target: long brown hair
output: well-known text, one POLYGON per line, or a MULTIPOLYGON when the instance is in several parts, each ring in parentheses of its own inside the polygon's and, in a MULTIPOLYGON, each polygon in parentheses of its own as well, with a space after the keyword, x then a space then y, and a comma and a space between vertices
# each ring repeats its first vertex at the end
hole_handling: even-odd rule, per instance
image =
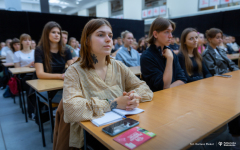
POLYGON ((155 19, 151 25, 147 41, 150 44, 155 44, 155 37, 153 36, 153 32, 156 31, 159 33, 160 32, 166 30, 169 26, 170 24, 172 27, 174 32, 176 26, 174 22, 168 19, 162 18, 163 17, 159 17, 155 19))
MULTIPOLYGON (((81 48, 80 52, 81 58, 80 64, 82 68, 93 69, 95 69, 93 65, 94 63, 91 54, 91 36, 93 32, 102 26, 105 25, 111 28, 112 31, 112 28, 109 22, 105 19, 92 19, 86 24, 82 32, 81 39, 81 48)), ((108 65, 110 62, 110 55, 106 56, 106 61, 108 65)))
MULTIPOLYGON (((192 28, 186 28, 182 33, 181 38, 181 42, 180 51, 183 55, 185 59, 185 64, 186 70, 189 76, 191 76, 193 74, 192 70, 193 66, 192 62, 188 55, 188 51, 186 43, 185 45, 187 35, 191 32, 196 32, 197 34, 197 30, 192 28)), ((196 60, 198 67, 198 71, 201 75, 202 73, 202 58, 200 54, 199 53, 197 48, 194 48, 193 51, 194 59, 196 60)))
POLYGON ((45 60, 44 61, 47 73, 51 73, 52 69, 50 64, 52 60, 51 61, 52 57, 51 59, 50 44, 49 35, 51 30, 55 27, 59 28, 60 32, 60 41, 58 43, 58 53, 62 56, 64 57, 64 50, 65 50, 63 46, 61 31, 61 26, 57 23, 53 21, 51 21, 47 23, 44 27, 41 38, 38 45, 39 46, 41 47, 44 53, 45 60))
MULTIPOLYGON (((143 37, 139 39, 138 44, 138 48, 141 49, 142 49, 142 46, 139 44, 141 44, 144 39, 145 41, 145 38, 143 37)), ((144 41, 143 50, 146 50, 145 42, 144 41)))

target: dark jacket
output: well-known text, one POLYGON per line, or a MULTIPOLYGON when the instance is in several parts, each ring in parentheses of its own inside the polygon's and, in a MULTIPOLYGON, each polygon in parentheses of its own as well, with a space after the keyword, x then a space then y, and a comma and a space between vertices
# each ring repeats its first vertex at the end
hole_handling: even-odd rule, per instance
MULTIPOLYGON (((163 80, 163 76, 166 65, 166 58, 162 56, 161 55, 161 54, 154 44, 153 44, 149 47, 148 47, 146 51, 144 51, 140 59, 141 69, 143 81, 144 79, 148 85, 153 92, 161 90, 163 90, 164 84, 163 80)), ((180 66, 178 59, 178 58, 173 52, 173 58, 174 56, 173 63, 173 68, 172 83, 178 80, 182 80, 185 84, 187 80, 185 76, 184 72, 180 66)))
POLYGON ((191 82, 203 79, 203 78, 207 78, 212 76, 206 66, 204 62, 203 61, 202 59, 202 71, 200 74, 198 71, 198 67, 197 63, 195 59, 190 57, 190 58, 192 62, 193 67, 192 68, 192 75, 190 76, 188 75, 185 64, 185 60, 184 55, 180 52, 178 55, 179 62, 182 69, 184 70, 186 78, 187 78, 187 82, 191 82))
POLYGON ((221 74, 226 73, 230 71, 232 71, 239 70, 238 66, 232 61, 229 59, 228 58, 225 51, 219 48, 217 48, 218 53, 219 51, 220 56, 216 53, 212 47, 208 45, 208 46, 204 52, 203 51, 203 55, 202 53, 203 59, 208 69, 212 75, 217 74, 221 74))

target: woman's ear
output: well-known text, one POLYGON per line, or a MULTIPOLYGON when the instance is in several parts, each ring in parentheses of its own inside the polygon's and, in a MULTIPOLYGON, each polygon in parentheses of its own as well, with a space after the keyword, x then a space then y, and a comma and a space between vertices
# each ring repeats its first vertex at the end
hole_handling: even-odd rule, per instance
POLYGON ((158 32, 157 31, 153 31, 153 36, 157 39, 158 32))

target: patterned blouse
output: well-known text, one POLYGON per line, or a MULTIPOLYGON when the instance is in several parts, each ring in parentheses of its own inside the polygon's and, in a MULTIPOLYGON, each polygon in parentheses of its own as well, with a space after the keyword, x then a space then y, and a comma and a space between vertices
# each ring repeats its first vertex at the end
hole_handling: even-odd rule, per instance
POLYGON ((65 74, 63 90, 63 97, 64 119, 65 123, 71 123, 70 128, 70 134, 69 147, 73 147, 80 148, 83 146, 83 131, 81 127, 78 123, 84 121, 91 120, 103 116, 105 112, 111 111, 109 103, 105 99, 113 99, 123 95, 123 91, 129 92, 133 90, 141 97, 140 103, 141 102, 151 101, 153 97, 153 93, 145 82, 138 79, 132 72, 132 71, 121 62, 113 59, 111 59, 111 63, 108 65, 106 77, 104 82, 99 76, 94 69, 89 69, 91 70, 81 68, 79 61, 71 65, 67 70, 65 74))

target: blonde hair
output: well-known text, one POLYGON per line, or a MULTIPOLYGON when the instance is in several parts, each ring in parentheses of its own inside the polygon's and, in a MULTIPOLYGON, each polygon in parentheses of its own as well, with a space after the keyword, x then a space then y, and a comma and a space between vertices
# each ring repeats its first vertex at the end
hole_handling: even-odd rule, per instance
POLYGON ((131 33, 132 34, 130 31, 126 30, 121 33, 121 38, 124 39, 125 38, 127 34, 131 33))

